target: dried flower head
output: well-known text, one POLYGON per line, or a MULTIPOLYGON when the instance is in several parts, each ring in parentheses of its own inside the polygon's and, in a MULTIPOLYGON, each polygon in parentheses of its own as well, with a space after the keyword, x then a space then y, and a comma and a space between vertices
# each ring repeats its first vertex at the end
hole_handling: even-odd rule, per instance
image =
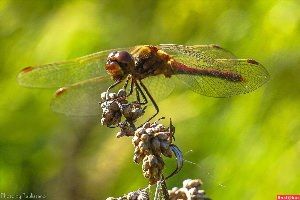
POLYGON ((142 127, 138 128, 135 132, 132 142, 135 148, 133 161, 136 163, 143 161, 143 173, 145 177, 149 179, 150 184, 154 184, 161 179, 162 171, 164 167, 164 162, 160 155, 168 157, 172 157, 172 150, 171 146, 174 135, 174 129, 171 123, 170 127, 166 127, 162 124, 159 124, 156 122, 153 123, 145 122, 142 127))
POLYGON ((149 193, 148 195, 147 188, 144 189, 140 189, 136 191, 132 192, 131 192, 127 194, 122 197, 114 198, 115 197, 110 197, 105 200, 150 200, 149 193))
POLYGON ((181 188, 175 187, 168 191, 170 200, 176 200, 180 199, 185 200, 210 200, 210 198, 205 195, 205 191, 200 189, 200 188, 202 184, 201 180, 197 179, 191 180, 193 179, 188 179, 184 181, 183 182, 183 187, 181 188))
POLYGON ((131 124, 132 124, 140 117, 145 113, 145 108, 147 107, 142 107, 141 103, 140 103, 136 101, 132 102, 128 102, 126 94, 126 92, 124 89, 120 89, 117 94, 115 93, 111 93, 103 92, 101 95, 102 102, 101 103, 102 113, 101 124, 109 127, 118 125, 121 122, 122 116, 127 120, 125 121, 131 124))
POLYGON ((146 155, 143 160, 142 168, 144 177, 149 179, 149 182, 151 185, 154 184, 161 179, 162 173, 162 171, 164 167, 164 162, 162 158, 160 156, 151 154, 150 155, 146 155))
POLYGON ((117 126, 121 129, 116 135, 117 139, 118 138, 125 136, 134 136, 135 130, 135 126, 132 124, 127 123, 129 122, 120 122, 117 126))

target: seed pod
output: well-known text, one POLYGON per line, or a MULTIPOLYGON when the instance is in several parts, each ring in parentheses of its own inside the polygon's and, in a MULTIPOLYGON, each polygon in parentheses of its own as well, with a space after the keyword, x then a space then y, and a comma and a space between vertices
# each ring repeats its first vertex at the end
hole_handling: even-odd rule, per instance
POLYGON ((138 145, 138 149, 139 148, 141 152, 145 153, 148 152, 148 151, 150 147, 149 148, 149 143, 145 143, 141 141, 140 141, 138 145))
POLYGON ((163 141, 161 142, 160 143, 160 149, 163 151, 165 151, 169 149, 170 147, 169 143, 167 141, 163 141))
POLYGON ((145 131, 147 134, 152 136, 154 132, 155 131, 151 128, 146 128, 145 131))
POLYGON ((138 128, 135 132, 135 135, 139 137, 143 134, 145 133, 145 129, 142 127, 138 128))
POLYGON ((156 137, 152 139, 151 142, 151 149, 153 153, 159 155, 161 152, 160 143, 157 137, 156 137))
POLYGON ((130 106, 124 106, 122 111, 122 115, 123 114, 125 118, 130 118, 132 113, 132 110, 130 106))
POLYGON ((205 191, 203 190, 198 190, 197 193, 200 194, 204 195, 205 193, 205 191))
POLYGON ((145 156, 143 160, 143 164, 142 167, 143 171, 148 171, 150 168, 151 167, 149 159, 149 155, 147 156, 145 156))
POLYGON ((117 98, 117 94, 115 93, 109 93, 108 96, 110 100, 117 98))
POLYGON ((169 148, 165 150, 161 150, 162 154, 167 157, 171 158, 172 156, 172 150, 169 148))
POLYGON ((142 167, 144 176, 145 177, 149 179, 149 183, 152 184, 156 183, 159 179, 160 180, 163 167, 164 167, 164 163, 161 157, 151 154, 144 157, 146 158, 143 159, 143 163, 142 167))
POLYGON ((154 167, 158 165, 158 159, 157 158, 158 156, 153 155, 149 155, 148 157, 147 155, 149 163, 151 167, 154 167))
POLYGON ((169 190, 169 199, 172 200, 177 200, 176 195, 175 193, 171 191, 171 193, 169 190))
POLYGON ((105 101, 106 100, 106 96, 107 92, 103 92, 102 91, 101 96, 100 98, 105 101))
MULTIPOLYGON (((119 138, 125 136, 134 136, 134 132, 135 128, 130 125, 129 123, 125 122, 121 122, 120 124, 119 122, 117 126, 121 128, 121 131, 116 134, 116 137, 119 138)), ((137 145, 136 143, 135 147, 137 145)))
POLYGON ((134 152, 134 154, 141 154, 140 148, 137 146, 136 145, 134 152))
POLYGON ((117 102, 108 102, 110 103, 108 107, 109 110, 113 111, 117 112, 115 111, 120 111, 120 108, 117 102))
POLYGON ((158 181, 160 178, 160 172, 159 168, 153 166, 150 170, 150 174, 152 178, 152 179, 156 179, 158 181))
POLYGON ((142 127, 143 129, 150 128, 150 123, 149 122, 145 122, 142 127))
POLYGON ((189 186, 189 182, 193 181, 191 180, 193 179, 187 179, 183 181, 183 187, 186 188, 189 186))
POLYGON ((134 154, 133 161, 138 164, 143 160, 145 156, 143 155, 145 154, 134 154))
POLYGON ((144 109, 136 107, 135 105, 131 104, 128 105, 123 107, 123 108, 122 112, 127 121, 133 122, 134 121, 138 118, 142 116, 145 112, 144 109))
POLYGON ((132 142, 134 145, 135 146, 137 146, 141 140, 140 139, 139 137, 135 135, 134 137, 133 135, 132 142))
POLYGON ((177 192, 176 190, 176 194, 175 192, 177 198, 175 199, 182 199, 187 200, 187 196, 184 191, 183 192, 180 188, 177 192))
POLYGON ((121 120, 121 114, 118 112, 107 112, 103 113, 101 121, 102 125, 105 125, 109 126, 118 124, 121 120))
POLYGON ((160 132, 165 131, 166 128, 165 127, 163 124, 159 124, 154 128, 158 131, 155 132, 160 132))
POLYGON ((143 172, 144 177, 150 179, 151 177, 150 173, 151 174, 148 170, 144 171, 143 172))
POLYGON ((157 137, 160 141, 167 140, 168 139, 168 135, 164 132, 157 132, 159 133, 155 133, 154 136, 155 137, 157 137))
POLYGON ((145 113, 144 109, 140 108, 135 108, 132 112, 131 117, 132 121, 134 121, 140 117, 145 113))
POLYGON ((150 142, 149 141, 149 136, 146 134, 142 134, 140 138, 140 140, 141 140, 146 143, 150 142))
POLYGON ((186 188, 190 189, 191 188, 197 188, 197 191, 202 184, 202 182, 199 182, 201 181, 197 179, 193 180, 190 179, 186 180, 184 183, 183 181, 183 186, 186 188))
POLYGON ((193 187, 194 188, 190 188, 189 191, 190 194, 196 195, 198 192, 197 188, 193 187))

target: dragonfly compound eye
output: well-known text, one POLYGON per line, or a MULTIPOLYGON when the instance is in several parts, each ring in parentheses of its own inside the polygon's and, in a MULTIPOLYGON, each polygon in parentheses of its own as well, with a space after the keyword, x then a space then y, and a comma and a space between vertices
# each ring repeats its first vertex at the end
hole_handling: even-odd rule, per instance
POLYGON ((133 59, 130 53, 126 51, 118 51, 117 53, 116 51, 115 57, 118 62, 123 63, 129 64, 133 62, 133 59))
POLYGON ((134 67, 134 62, 132 56, 126 51, 117 51, 109 54, 106 64, 106 69, 109 75, 110 75, 116 80, 124 79, 126 76, 127 75, 133 71, 134 67))
POLYGON ((124 72, 120 66, 118 62, 110 60, 107 60, 106 65, 105 65, 107 73, 115 80, 122 80, 124 76, 124 72))

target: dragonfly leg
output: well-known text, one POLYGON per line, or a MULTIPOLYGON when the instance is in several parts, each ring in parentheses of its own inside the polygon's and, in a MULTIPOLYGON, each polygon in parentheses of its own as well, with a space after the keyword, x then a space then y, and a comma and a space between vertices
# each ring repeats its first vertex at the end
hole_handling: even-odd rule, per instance
POLYGON ((128 97, 132 94, 134 89, 133 90, 135 83, 136 82, 132 79, 131 75, 128 79, 129 80, 130 79, 131 80, 129 93, 125 96, 128 97))
MULTIPOLYGON (((133 89, 136 83, 136 80, 135 82, 131 75, 129 75, 126 80, 123 86, 123 91, 124 89, 125 93, 129 83, 130 86, 129 93, 124 96, 121 96, 113 100, 113 102, 117 102, 122 99, 129 97, 133 92, 134 89, 133 89)), ((122 80, 118 80, 118 81, 114 83, 110 86, 109 87, 107 90, 105 99, 107 100, 109 99, 109 91, 116 86, 122 82, 122 80)))
POLYGON ((138 84, 137 86, 137 83, 135 89, 137 102, 141 104, 140 93, 140 92, 137 88, 138 84))
POLYGON ((144 105, 148 103, 148 98, 147 100, 146 96, 138 84, 136 84, 136 90, 138 102, 142 105, 144 105), (144 101, 145 102, 141 102, 140 99, 139 95, 140 93, 142 97, 144 101))
POLYGON ((133 80, 131 78, 131 76, 128 76, 123 86, 123 89, 126 91, 129 81, 129 80, 133 80))
MULTIPOLYGON (((128 76, 123 86, 123 88, 126 92, 127 87, 129 83, 129 81, 131 81, 130 85, 130 89, 129 93, 125 96, 126 97, 130 96, 132 94, 133 90, 134 83, 132 77, 130 76, 128 76)), ((110 86, 108 88, 106 92, 106 99, 108 99, 108 95, 110 90, 122 82, 124 80, 119 80, 117 81, 110 86)), ((118 97, 116 100, 115 98, 115 101, 119 99, 118 97)), ((120 99, 123 98, 124 98, 124 97, 120 97, 120 99)))
MULTIPOLYGON (((146 94, 150 99, 152 103, 155 108, 156 112, 153 116, 148 119, 147 122, 148 122, 156 116, 159 112, 159 108, 157 104, 146 87, 142 82, 143 81, 139 80, 139 83, 144 91, 145 91, 146 94)), ((138 85, 137 83, 136 85, 138 85)))
POLYGON ((108 88, 106 92, 106 97, 105 97, 107 101, 109 99, 108 95, 110 90, 122 82, 122 80, 119 80, 117 81, 108 87, 108 88))

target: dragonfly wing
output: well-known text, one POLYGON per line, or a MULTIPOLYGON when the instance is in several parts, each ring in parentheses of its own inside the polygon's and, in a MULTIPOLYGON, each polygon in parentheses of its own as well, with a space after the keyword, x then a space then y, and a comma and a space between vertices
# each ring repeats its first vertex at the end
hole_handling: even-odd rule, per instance
POLYGON ((175 87, 175 81, 170 78, 168 78, 163 75, 158 75, 154 76, 148 77, 142 80, 142 81, 147 88, 151 95, 154 99, 155 101, 159 101, 169 96, 174 89, 175 87))
MULTIPOLYGON (((107 50, 70 60, 55 63, 42 65, 38 66, 28 67, 24 68, 17 76, 17 80, 20 85, 27 87, 50 88, 55 88, 72 85, 72 84, 95 77, 107 76, 105 69, 105 65, 107 57, 110 52, 119 50, 121 49, 115 49, 111 50, 107 50)), ((129 51, 132 49, 123 49, 129 51)))
POLYGON ((200 59, 202 59, 202 62, 211 62, 211 59, 222 59, 220 58, 227 59, 236 58, 236 56, 234 55, 229 51, 219 46, 214 44, 206 45, 199 45, 189 46, 173 44, 162 44, 156 47, 164 51, 173 57, 181 56, 184 55, 188 57, 194 57, 200 59))
POLYGON ((227 97, 247 93, 256 89, 268 81, 269 75, 266 69, 259 63, 251 59, 236 59, 232 53, 216 45, 197 45, 193 46, 175 45, 161 45, 159 48, 169 54, 174 60, 171 64, 173 68, 182 68, 178 71, 182 71, 177 76, 187 84, 194 91, 205 96, 220 97, 227 97))
POLYGON ((84 116, 97 115, 101 114, 101 109, 99 104, 100 100, 100 96, 102 92, 106 91, 109 86, 113 83, 113 81, 109 81, 109 77, 98 77, 87 80, 65 87, 59 89, 54 96, 51 103, 51 109, 57 113, 61 113, 72 116, 84 116))
POLYGON ((190 66, 199 68, 203 67, 200 69, 212 73, 208 75, 201 75, 193 73, 187 74, 179 74, 176 76, 180 79, 190 87, 190 89, 202 95, 214 97, 227 97, 241 94, 248 93, 258 88, 269 80, 269 75, 266 69, 260 64, 255 61, 247 59, 216 59, 215 65, 207 66, 196 65, 193 63, 189 62, 190 66), (231 74, 240 76, 239 80, 234 80, 231 74), (220 77, 220 72, 224 74, 220 77))

